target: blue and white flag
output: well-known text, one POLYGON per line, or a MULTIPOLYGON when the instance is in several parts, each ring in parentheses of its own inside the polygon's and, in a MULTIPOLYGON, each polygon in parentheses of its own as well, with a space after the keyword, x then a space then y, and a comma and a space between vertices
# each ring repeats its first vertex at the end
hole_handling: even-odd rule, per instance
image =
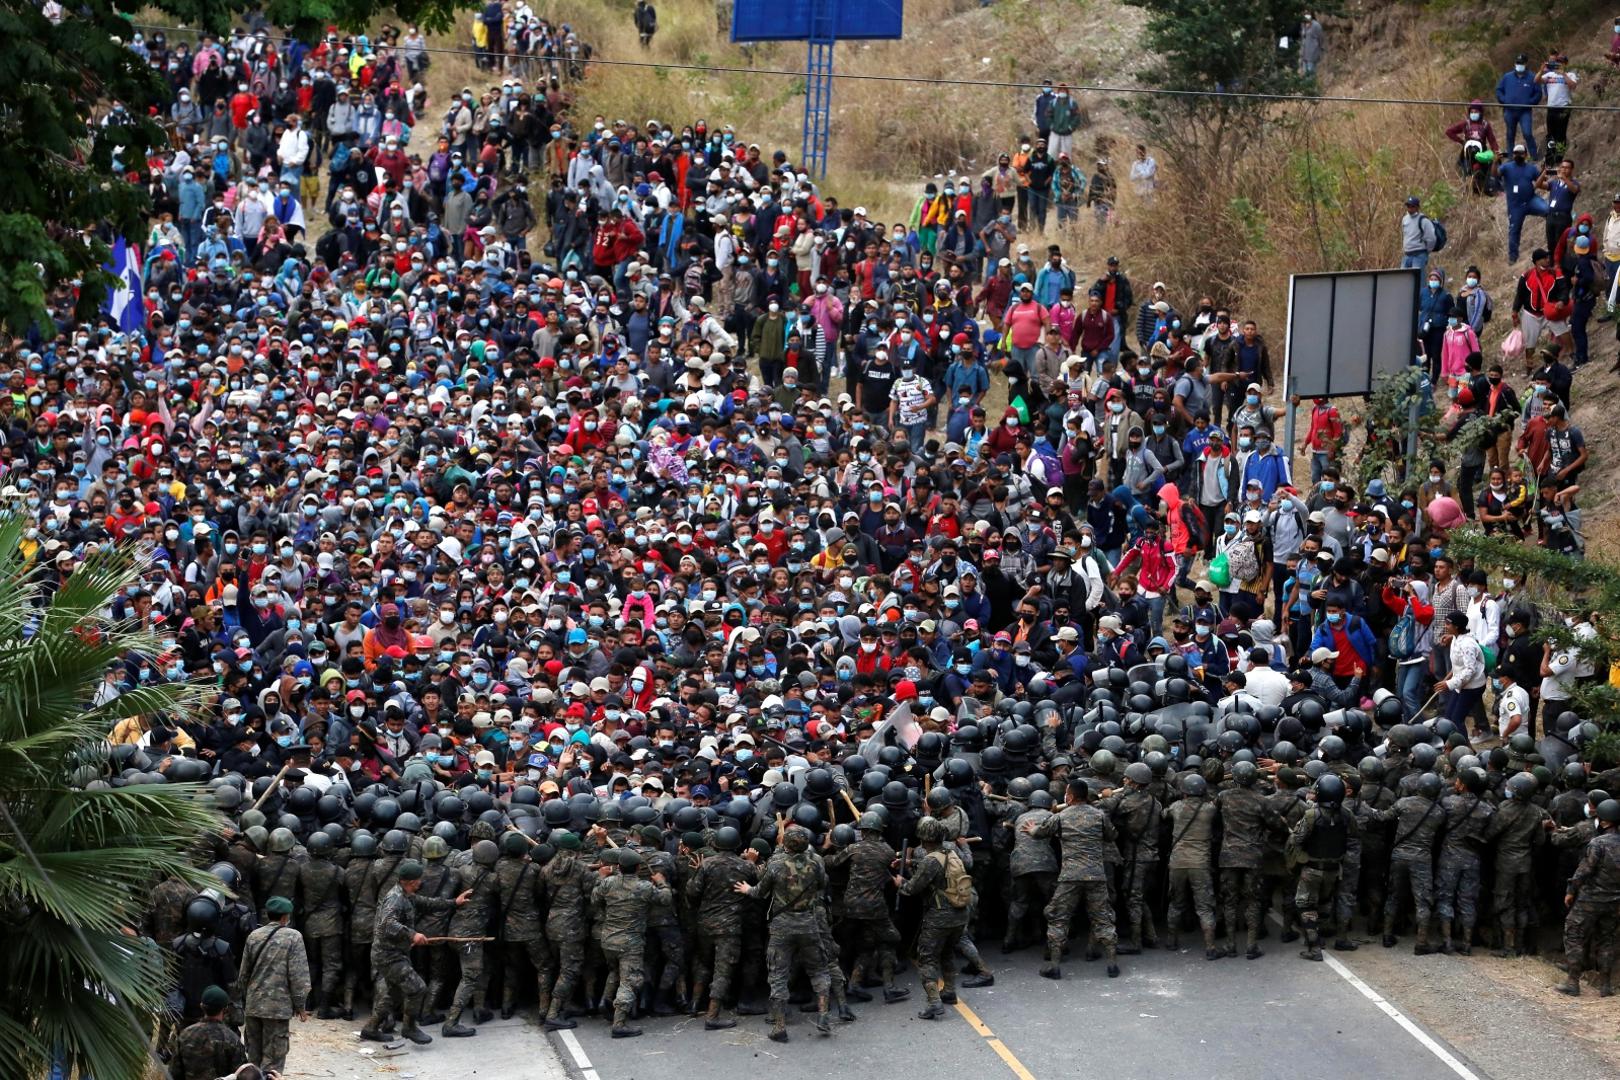
POLYGON ((138 332, 144 328, 145 308, 141 276, 140 252, 138 246, 128 244, 124 237, 120 236, 115 241, 108 270, 119 279, 117 285, 107 294, 102 307, 116 323, 120 331, 125 333, 138 332))

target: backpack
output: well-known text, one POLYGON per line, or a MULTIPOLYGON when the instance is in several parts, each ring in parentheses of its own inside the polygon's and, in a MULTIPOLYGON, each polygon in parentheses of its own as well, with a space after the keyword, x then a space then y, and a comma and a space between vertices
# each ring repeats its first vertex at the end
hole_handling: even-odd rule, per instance
POLYGON ((1423 220, 1429 222, 1432 227, 1434 238, 1433 246, 1428 249, 1432 253, 1438 253, 1444 249, 1448 241, 1448 235, 1444 226, 1440 221, 1430 218, 1425 215, 1423 220))
POLYGON ((1482 326, 1491 322, 1494 313, 1494 302, 1487 292, 1485 298, 1481 321, 1482 326))
POLYGON ((1182 501, 1181 506, 1181 515, 1182 521, 1188 532, 1190 545, 1196 550, 1201 550, 1208 542, 1208 527, 1206 519, 1201 509, 1188 501, 1182 501))
POLYGON ((964 910, 971 904, 973 896, 973 883, 959 855, 947 849, 929 854, 930 859, 936 855, 941 856, 940 861, 945 873, 945 884, 940 891, 945 900, 953 909, 964 910))
POLYGON ((1415 654, 1419 637, 1419 627, 1409 605, 1407 609, 1391 628, 1388 638, 1388 650, 1391 658, 1401 660, 1410 658, 1415 654))
POLYGON ((1261 574, 1256 543, 1251 539, 1241 537, 1227 549, 1231 578, 1241 583, 1247 583, 1257 578, 1261 574))
POLYGON ((1049 442, 1044 436, 1034 441, 1032 448, 1044 465, 1048 479, 1047 484, 1049 490, 1060 487, 1064 473, 1061 461, 1049 442))
POLYGON ((351 150, 348 144, 344 142, 339 144, 333 152, 330 169, 331 173, 341 173, 347 170, 350 158, 351 150))

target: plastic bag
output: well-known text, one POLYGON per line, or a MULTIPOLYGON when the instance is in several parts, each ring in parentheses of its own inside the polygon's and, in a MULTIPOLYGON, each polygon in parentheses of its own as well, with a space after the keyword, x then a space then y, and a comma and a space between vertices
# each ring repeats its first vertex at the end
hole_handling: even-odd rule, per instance
POLYGON ((1522 358, 1525 350, 1523 334, 1519 327, 1514 327, 1504 339, 1501 345, 1501 350, 1504 360, 1516 360, 1522 358))
POLYGON ((1207 575, 1211 583, 1219 589, 1224 589, 1231 581, 1230 561, 1226 552, 1219 552, 1209 564, 1207 575))

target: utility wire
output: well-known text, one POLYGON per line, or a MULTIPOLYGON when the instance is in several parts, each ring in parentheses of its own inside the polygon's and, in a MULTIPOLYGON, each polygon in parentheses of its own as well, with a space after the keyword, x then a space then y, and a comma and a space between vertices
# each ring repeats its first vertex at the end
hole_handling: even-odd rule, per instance
MULTIPOLYGON (((1180 89, 1140 86, 1122 86, 1071 82, 1066 84, 1074 92, 1104 95, 1125 95, 1258 101, 1301 104, 1325 103, 1409 107, 1462 108, 1475 103, 1463 100, 1343 95, 1305 95, 1225 90, 1180 89)), ((426 46, 421 50, 428 54, 469 56, 486 59, 497 55, 540 63, 567 63, 715 74, 757 75, 803 79, 822 76, 804 70, 727 65, 605 59, 600 57, 574 58, 509 53, 497 54, 462 48, 426 46)), ((903 75, 861 74, 835 71, 826 76, 838 80, 1018 90, 1040 90, 1044 83, 903 75)), ((1595 113, 1620 113, 1620 105, 1570 104, 1562 108, 1595 113)), ((138 23, 131 24, 135 29, 198 34, 192 28, 138 23)), ((1548 109, 1547 104, 1539 103, 1521 108, 1548 109)), ((278 40, 286 43, 295 39, 283 36, 278 40)))

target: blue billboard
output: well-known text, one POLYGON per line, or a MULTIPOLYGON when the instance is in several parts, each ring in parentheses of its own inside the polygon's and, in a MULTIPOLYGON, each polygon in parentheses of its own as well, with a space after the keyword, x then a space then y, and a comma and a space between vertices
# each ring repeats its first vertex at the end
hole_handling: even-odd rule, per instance
POLYGON ((731 23, 731 40, 738 43, 783 40, 809 40, 812 35, 812 17, 820 7, 831 15, 832 33, 816 35, 823 39, 899 39, 902 35, 902 0, 735 0, 731 23))

